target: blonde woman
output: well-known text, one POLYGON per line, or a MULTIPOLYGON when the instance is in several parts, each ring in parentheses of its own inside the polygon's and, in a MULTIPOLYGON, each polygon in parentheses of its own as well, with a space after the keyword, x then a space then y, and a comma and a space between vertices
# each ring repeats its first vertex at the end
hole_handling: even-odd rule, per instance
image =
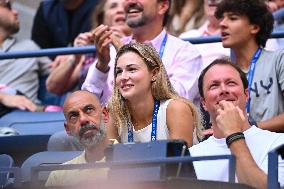
POLYGON ((108 128, 109 137, 117 139, 122 143, 129 142, 147 142, 155 140, 172 139, 181 139, 187 142, 188 146, 193 146, 193 138, 200 139, 200 120, 199 115, 194 106, 191 102, 177 95, 172 86, 169 80, 163 64, 158 54, 155 49, 147 45, 138 43, 133 43, 124 46, 118 50, 115 62, 114 77, 115 79, 113 93, 109 105, 110 112, 112 116, 112 123, 108 128))

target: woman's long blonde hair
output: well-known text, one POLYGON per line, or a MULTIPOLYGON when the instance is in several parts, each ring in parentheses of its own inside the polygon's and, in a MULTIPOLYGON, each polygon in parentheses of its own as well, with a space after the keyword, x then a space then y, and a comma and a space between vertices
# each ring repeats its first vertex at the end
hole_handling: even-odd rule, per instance
POLYGON ((193 124, 195 132, 193 136, 196 136, 198 140, 202 139, 201 130, 201 122, 200 115, 195 106, 188 100, 184 98, 179 96, 175 91, 170 82, 163 64, 161 59, 159 55, 154 48, 148 45, 139 43, 130 43, 120 48, 116 56, 115 62, 114 77, 113 93, 111 97, 110 102, 108 105, 110 112, 112 116, 114 125, 118 128, 127 127, 127 124, 131 119, 130 113, 126 101, 121 94, 117 85, 115 81, 117 76, 115 70, 117 66, 117 60, 124 54, 128 52, 133 52, 140 56, 143 60, 147 67, 149 71, 156 69, 158 69, 157 74, 156 81, 152 82, 151 91, 154 99, 161 101, 169 99, 179 99, 186 103, 191 110, 194 122, 193 124))

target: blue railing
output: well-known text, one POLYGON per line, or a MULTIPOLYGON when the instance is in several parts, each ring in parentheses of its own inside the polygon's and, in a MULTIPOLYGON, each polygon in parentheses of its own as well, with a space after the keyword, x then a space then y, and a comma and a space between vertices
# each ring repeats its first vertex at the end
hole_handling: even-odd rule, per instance
MULTIPOLYGON (((119 168, 142 168, 161 165, 165 164, 182 163, 197 161, 214 160, 221 160, 223 159, 228 160, 229 165, 228 170, 228 176, 229 174, 228 181, 230 183, 235 183, 235 179, 236 161, 234 156, 232 155, 217 155, 215 156, 199 156, 193 157, 189 156, 181 157, 172 157, 160 158, 145 160, 134 160, 122 161, 118 161, 99 163, 72 164, 54 165, 39 166, 33 167, 31 169, 31 184, 34 186, 38 185, 39 180, 38 179, 39 174, 40 172, 57 170, 69 170, 79 169, 102 168, 114 168, 112 167, 119 168)), ((143 175, 141 175, 141 180, 143 180, 143 175)))
MULTIPOLYGON (((83 47, 77 47, 57 48, 43 49, 39 50, 29 51, 16 51, 4 53, 0 53, 0 60, 3 59, 25 58, 32 57, 53 56, 57 55, 70 54, 79 54, 92 53, 96 50, 95 46, 87 46, 83 47)), ((221 38, 218 36, 209 36, 207 37, 189 38, 183 39, 183 40, 191 42, 192 44, 209 43, 217 42, 221 42, 221 38)), ((271 38, 284 38, 284 32, 273 32, 275 33, 271 34, 271 38)))
POLYGON ((278 181, 278 163, 279 154, 283 160, 284 156, 284 144, 282 144, 282 145, 273 150, 268 153, 268 173, 267 188, 270 189, 275 189, 280 187, 278 181))
POLYGON ((282 8, 273 13, 274 20, 278 21, 279 20, 284 17, 284 8, 282 8))

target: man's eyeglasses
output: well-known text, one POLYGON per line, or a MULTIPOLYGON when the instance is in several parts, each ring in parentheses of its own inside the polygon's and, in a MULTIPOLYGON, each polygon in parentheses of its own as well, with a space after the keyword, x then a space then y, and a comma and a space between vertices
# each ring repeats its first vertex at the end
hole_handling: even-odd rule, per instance
POLYGON ((0 0, 0 7, 2 7, 6 8, 10 10, 12 9, 12 6, 10 0, 0 0))

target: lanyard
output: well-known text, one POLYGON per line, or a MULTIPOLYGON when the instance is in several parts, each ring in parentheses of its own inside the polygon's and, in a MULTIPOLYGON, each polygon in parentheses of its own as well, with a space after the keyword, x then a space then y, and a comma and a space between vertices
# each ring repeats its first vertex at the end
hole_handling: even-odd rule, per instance
POLYGON ((248 80, 248 87, 249 93, 249 97, 248 101, 246 105, 246 110, 248 114, 250 111, 250 100, 251 102, 250 92, 253 80, 255 69, 255 68, 257 61, 259 58, 261 54, 262 50, 262 48, 258 48, 253 57, 253 58, 250 63, 249 71, 247 76, 248 80))
MULTIPOLYGON (((155 100, 153 113, 152 114, 152 126, 151 137, 151 141, 156 141, 157 129, 157 116, 160 105, 160 101, 156 100, 155 100)), ((133 125, 130 120, 127 124, 128 128, 128 142, 134 142, 133 131, 133 125)))
POLYGON ((167 33, 166 33, 163 40, 159 51, 159 55, 162 60, 162 58, 164 53, 165 45, 166 45, 168 36, 167 33))

